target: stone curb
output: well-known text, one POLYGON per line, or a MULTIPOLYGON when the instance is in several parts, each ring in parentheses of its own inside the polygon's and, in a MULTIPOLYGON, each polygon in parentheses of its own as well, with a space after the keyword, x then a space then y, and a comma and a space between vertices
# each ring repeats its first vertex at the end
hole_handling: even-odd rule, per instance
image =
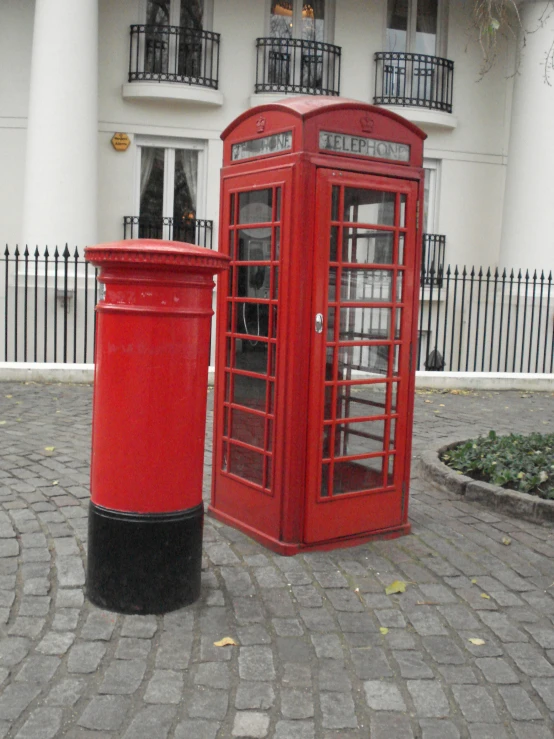
POLYGON ((505 489, 488 483, 476 481, 468 476, 458 474, 446 465, 440 461, 439 455, 464 441, 457 441, 441 447, 436 451, 428 451, 423 453, 420 459, 422 470, 436 483, 452 492, 464 496, 467 501, 474 501, 493 509, 534 522, 554 522, 554 501, 546 500, 515 491, 505 489))

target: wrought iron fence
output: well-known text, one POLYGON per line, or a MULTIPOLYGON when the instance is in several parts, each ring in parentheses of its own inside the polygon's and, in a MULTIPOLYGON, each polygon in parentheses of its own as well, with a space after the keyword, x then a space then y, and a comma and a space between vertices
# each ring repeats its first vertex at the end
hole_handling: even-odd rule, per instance
POLYGON ((552 373, 554 365, 554 301, 552 273, 492 269, 458 267, 436 270, 432 267, 428 270, 422 269, 422 288, 419 318, 419 344, 417 354, 417 368, 430 370, 498 372, 552 373))
POLYGON ((340 78, 341 48, 332 44, 291 38, 258 38, 256 42, 257 49, 255 93, 283 92, 326 95, 340 95, 340 78))
POLYGON ((168 217, 157 218, 138 216, 124 216, 124 239, 145 238, 181 241, 196 244, 211 249, 213 245, 213 221, 202 219, 176 219, 168 217))
POLYGON ((218 89, 220 34, 208 31, 175 26, 149 25, 131 25, 130 33, 129 82, 138 81, 164 81, 182 83, 218 89))
POLYGON ((444 235, 432 234, 424 234, 423 238, 422 257, 422 284, 429 284, 431 277, 431 270, 433 270, 434 281, 436 285, 442 279, 442 275, 444 271, 444 266, 446 239, 444 235))
POLYGON ((2 262, 1 306, 0 311, 3 327, 3 345, 0 355, 5 362, 41 362, 92 363, 94 354, 95 308, 99 295, 99 285, 96 279, 96 269, 86 262, 77 248, 71 253, 67 245, 60 254, 58 247, 52 251, 47 248, 40 252, 37 247, 32 253, 26 246, 22 251, 17 247, 11 252, 6 245, 2 262))
POLYGON ((376 52, 375 57, 375 89, 374 104, 381 104, 422 107, 452 113, 453 74, 454 62, 450 60, 422 54, 401 52, 376 52))
MULTIPOLYGON (((552 272, 546 273, 451 267, 435 269, 432 263, 428 269, 424 262, 419 319, 419 341, 416 356, 418 370, 550 373, 554 372, 554 293, 552 272)), ((70 250, 67 246, 62 250, 5 248, 0 266, 0 362, 41 362, 92 363, 94 355, 95 306, 100 296, 95 268, 86 263, 79 249, 70 250)))

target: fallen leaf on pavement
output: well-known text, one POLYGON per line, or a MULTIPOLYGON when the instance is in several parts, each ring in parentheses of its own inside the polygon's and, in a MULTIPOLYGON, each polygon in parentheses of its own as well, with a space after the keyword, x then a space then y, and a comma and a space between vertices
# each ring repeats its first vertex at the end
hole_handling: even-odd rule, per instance
POLYGON ((238 646, 238 644, 233 638, 229 637, 225 637, 218 641, 214 642, 214 646, 219 647, 231 646, 232 645, 238 646))
POLYGON ((508 537, 503 537, 502 539, 502 543, 507 546, 511 544, 511 539, 508 537))
POLYGON ((486 642, 482 639, 478 638, 469 638, 468 641, 473 644, 479 646, 486 644, 484 643, 486 642))
POLYGON ((380 633, 384 635, 386 635, 388 633, 389 629, 385 627, 380 627, 380 633))
POLYGON ((386 587, 385 591, 387 595, 405 592, 406 588, 406 582, 397 580, 386 587))
POLYGON ((485 599, 490 599, 490 596, 489 595, 485 593, 481 593, 481 597, 485 599))

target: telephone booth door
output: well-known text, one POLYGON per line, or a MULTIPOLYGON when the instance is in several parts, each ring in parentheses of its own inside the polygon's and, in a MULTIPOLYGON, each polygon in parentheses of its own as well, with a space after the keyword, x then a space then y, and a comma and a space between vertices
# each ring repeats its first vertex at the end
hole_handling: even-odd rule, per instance
POLYGON ((306 543, 328 541, 369 531, 390 529, 403 521, 405 500, 404 470, 406 449, 401 441, 405 439, 410 405, 408 399, 415 258, 415 230, 418 184, 407 180, 367 176, 322 169, 317 170, 317 214, 313 286, 314 327, 310 356, 309 438, 305 533, 306 543))

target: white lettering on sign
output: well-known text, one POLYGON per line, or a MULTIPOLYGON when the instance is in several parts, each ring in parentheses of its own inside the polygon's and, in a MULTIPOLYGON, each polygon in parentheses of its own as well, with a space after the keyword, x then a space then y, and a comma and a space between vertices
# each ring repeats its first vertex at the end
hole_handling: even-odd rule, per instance
POLYGON ((263 155, 272 154, 292 149, 292 130, 286 132, 278 133, 261 138, 249 140, 232 145, 232 153, 231 160, 235 161, 263 155))
POLYGON ((322 150, 340 153, 354 154, 360 156, 371 157, 396 161, 407 162, 410 160, 410 146, 402 143, 380 140, 346 134, 320 131, 319 138, 319 146, 322 150))

